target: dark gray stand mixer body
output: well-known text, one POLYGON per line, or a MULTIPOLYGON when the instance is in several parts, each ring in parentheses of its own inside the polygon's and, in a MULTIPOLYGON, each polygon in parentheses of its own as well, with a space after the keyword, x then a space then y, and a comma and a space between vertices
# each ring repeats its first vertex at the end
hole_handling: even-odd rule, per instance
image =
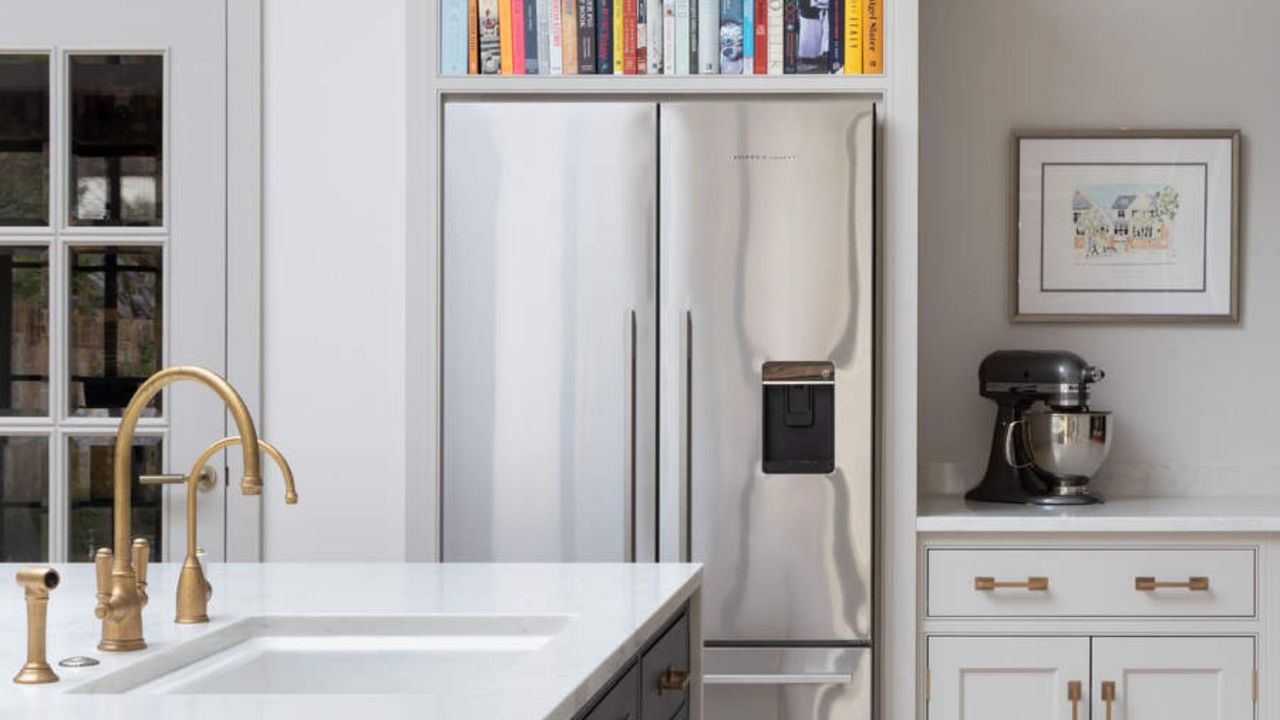
MULTIPOLYGON (((1006 461, 1005 444, 1009 425, 1018 420, 1037 402, 1043 402, 1056 412, 1075 412, 1088 410, 1089 384, 1103 378, 1103 372, 1089 364, 1077 354, 1065 351, 1023 351, 1004 350, 991 353, 982 362, 979 369, 979 393, 997 403, 998 409, 993 431, 987 468, 980 484, 965 494, 966 500, 993 502, 1054 505, 1097 503, 1100 499, 1090 494, 1060 495, 1051 491, 1051 478, 1043 477, 1033 466, 1015 467, 1006 461)), ((1021 452, 1015 442, 1015 453, 1021 452)), ((1015 457, 1021 466, 1022 458, 1015 457)))

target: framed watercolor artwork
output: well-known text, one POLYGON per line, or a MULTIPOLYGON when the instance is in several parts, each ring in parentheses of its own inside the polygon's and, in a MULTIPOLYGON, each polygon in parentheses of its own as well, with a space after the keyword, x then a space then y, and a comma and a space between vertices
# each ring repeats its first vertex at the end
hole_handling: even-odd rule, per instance
POLYGON ((1239 131, 1185 131, 1015 132, 1012 151, 1012 319, 1016 322, 1063 321, 1178 322, 1239 321, 1239 131))

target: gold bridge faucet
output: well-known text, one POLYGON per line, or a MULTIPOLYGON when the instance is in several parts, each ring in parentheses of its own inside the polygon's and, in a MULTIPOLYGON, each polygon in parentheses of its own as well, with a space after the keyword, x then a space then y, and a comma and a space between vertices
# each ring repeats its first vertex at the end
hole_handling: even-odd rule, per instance
POLYGON ((220 397, 235 421, 244 451, 241 487, 244 494, 255 495, 261 493, 260 447, 253 421, 244 402, 236 391, 225 379, 209 370, 194 366, 175 366, 160 371, 148 378, 137 390, 122 415, 114 449, 114 553, 106 548, 99 549, 95 557, 98 584, 95 614, 103 622, 99 650, 124 652, 146 648, 142 630, 142 609, 146 604, 146 570, 149 554, 147 541, 140 539, 134 544, 132 563, 130 559, 132 447, 138 421, 149 402, 165 386, 181 380, 195 381, 211 389, 220 397))
MULTIPOLYGON (((197 489, 207 461, 217 452, 225 448, 241 443, 241 437, 231 436, 215 441, 198 456, 188 475, 147 475, 140 478, 141 484, 187 484, 187 535, 186 554, 180 573, 177 591, 177 605, 175 622, 184 624, 208 622, 208 602, 212 594, 212 588, 197 557, 197 489)), ((293 474, 287 461, 276 447, 264 439, 258 438, 258 445, 278 466, 284 479, 286 504, 296 504, 298 500, 293 474)), ((257 494, 246 490, 245 494, 257 494)))

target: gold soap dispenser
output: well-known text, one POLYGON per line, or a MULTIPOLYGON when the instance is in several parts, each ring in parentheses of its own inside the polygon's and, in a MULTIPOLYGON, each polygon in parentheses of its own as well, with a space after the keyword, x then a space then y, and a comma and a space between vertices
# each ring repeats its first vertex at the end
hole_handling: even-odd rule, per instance
POLYGON ((60 679, 53 671, 46 658, 47 611, 50 592, 58 586, 61 576, 51 567, 29 567, 18 571, 16 578, 18 584, 24 588, 28 622, 27 661, 12 681, 18 684, 39 684, 56 682, 60 679))

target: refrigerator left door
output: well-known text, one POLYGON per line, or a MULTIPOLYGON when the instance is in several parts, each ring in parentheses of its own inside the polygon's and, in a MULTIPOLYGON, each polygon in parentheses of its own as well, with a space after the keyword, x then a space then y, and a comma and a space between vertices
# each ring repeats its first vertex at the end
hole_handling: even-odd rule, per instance
POLYGON ((447 561, 618 561, 655 559, 656 189, 656 107, 653 103, 485 101, 448 102, 444 116, 442 428, 442 557, 447 561))

